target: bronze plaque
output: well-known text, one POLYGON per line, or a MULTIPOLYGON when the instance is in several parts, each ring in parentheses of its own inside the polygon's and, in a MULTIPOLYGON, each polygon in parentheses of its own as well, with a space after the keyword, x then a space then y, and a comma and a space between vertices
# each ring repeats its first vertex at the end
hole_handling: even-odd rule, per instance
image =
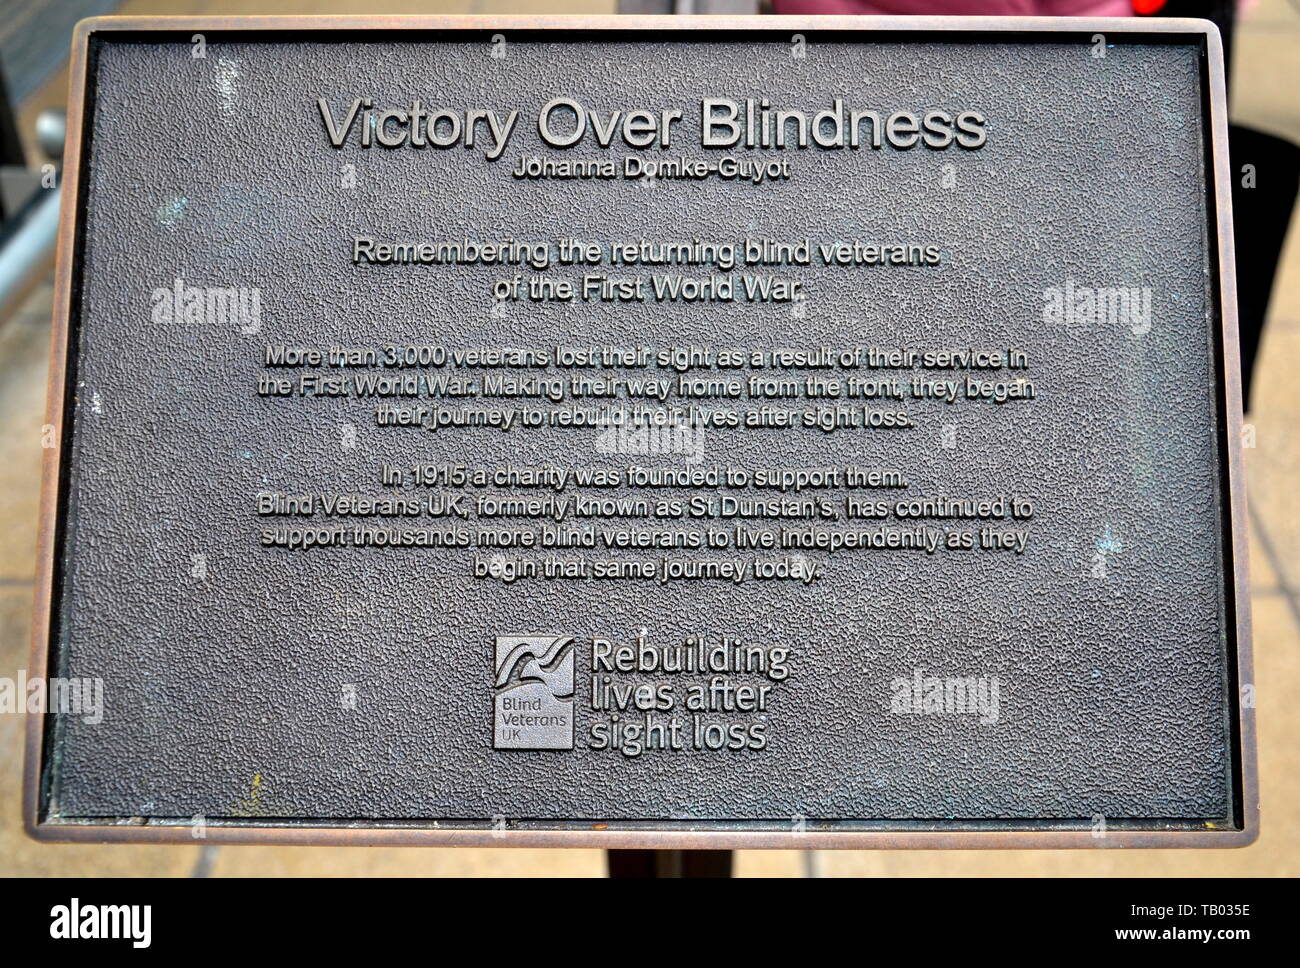
POLYGON ((1255 837, 1253 732, 1223 83, 1218 37, 1206 22, 1045 20, 256 18, 87 21, 76 36, 50 407, 42 570, 32 668, 49 702, 29 734, 28 827, 39 838, 612 846, 1230 846, 1255 837))

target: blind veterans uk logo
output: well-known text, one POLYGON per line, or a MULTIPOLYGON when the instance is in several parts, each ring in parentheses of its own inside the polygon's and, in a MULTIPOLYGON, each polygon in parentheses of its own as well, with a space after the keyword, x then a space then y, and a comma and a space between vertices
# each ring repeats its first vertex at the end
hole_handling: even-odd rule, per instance
POLYGON ((535 750, 554 749, 572 749, 574 742, 574 650, 571 636, 497 636, 496 641, 496 671, 494 689, 494 748, 535 750))

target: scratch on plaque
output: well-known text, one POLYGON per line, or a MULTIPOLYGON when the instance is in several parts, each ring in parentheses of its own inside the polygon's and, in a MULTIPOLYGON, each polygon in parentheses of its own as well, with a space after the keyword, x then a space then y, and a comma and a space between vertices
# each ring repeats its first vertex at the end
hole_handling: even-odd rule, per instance
POLYGON ((253 775, 249 795, 241 800, 233 812, 235 816, 255 816, 262 812, 263 781, 262 774, 258 772, 253 775))
POLYGON ((216 82, 221 101, 221 113, 227 117, 235 117, 237 113, 237 104, 239 95, 237 81, 240 76, 236 61, 222 57, 217 63, 216 82))
POLYGON ((1109 524, 1105 530, 1104 534, 1095 541, 1095 545, 1098 551, 1104 553, 1121 551, 1123 546, 1121 540, 1112 534, 1109 524))
POLYGON ((157 220, 160 225, 169 229, 175 228, 183 218, 189 202, 188 197, 174 196, 164 200, 157 210, 157 220))

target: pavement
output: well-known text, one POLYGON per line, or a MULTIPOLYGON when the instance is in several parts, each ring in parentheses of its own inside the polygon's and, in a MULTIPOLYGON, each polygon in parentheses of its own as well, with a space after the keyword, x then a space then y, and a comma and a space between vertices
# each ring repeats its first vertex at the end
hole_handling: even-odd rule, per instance
MULTIPOLYGON (((740 851, 736 857, 736 876, 932 876, 957 875, 1211 876, 1300 874, 1300 639, 1300 518, 1295 505, 1300 475, 1300 383, 1293 374, 1300 361, 1300 229, 1293 223, 1277 280, 1256 374, 1256 385, 1247 421, 1254 429, 1255 446, 1246 450, 1250 507, 1250 549, 1262 834, 1254 846, 1237 850, 909 851, 740 851)), ((28 840, 21 826, 22 715, 0 715, 0 875, 201 876, 335 876, 522 875, 603 876, 605 867, 603 851, 422 848, 360 848, 44 845, 28 840)), ((26 665, 32 601, 51 293, 48 283, 35 290, 19 312, 0 324, 0 676, 15 677, 26 665)), ((1283 0, 1263 0, 1239 28, 1233 80, 1233 119, 1300 141, 1300 7, 1283 0)), ((610 0, 559 5, 535 2, 372 2, 364 12, 612 12, 610 0)), ((262 13, 270 5, 254 0, 127 3, 123 13, 262 13)), ((25 129, 39 107, 61 103, 67 77, 53 81, 22 105, 19 120, 25 129)), ((277 13, 360 12, 358 4, 310 2, 277 3, 277 13)))

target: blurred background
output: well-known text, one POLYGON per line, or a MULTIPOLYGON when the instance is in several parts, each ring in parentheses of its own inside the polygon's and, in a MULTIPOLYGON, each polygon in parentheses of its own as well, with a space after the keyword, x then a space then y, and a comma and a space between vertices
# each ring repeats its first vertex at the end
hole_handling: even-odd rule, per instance
MULTIPOLYGON (((1219 24, 1231 48, 1229 89, 1239 257, 1243 347, 1252 379, 1246 405, 1252 595, 1262 833, 1256 845, 1240 850, 940 851, 738 851, 733 858, 735 876, 1074 875, 1096 876, 1300 875, 1300 539, 1296 497, 1300 479, 1300 340, 1300 235, 1293 225, 1300 118, 1300 0, 1266 0, 1245 4, 1131 0, 699 0, 351 0, 0 0, 0 64, 6 87, 0 123, 0 413, 0 677, 14 678, 26 667, 36 558, 36 534, 50 328, 53 218, 62 131, 59 115, 67 98, 67 59, 72 27, 82 17, 95 15, 316 14, 914 13, 1210 16, 1219 24)), ((606 876, 607 856, 600 850, 325 848, 40 845, 26 838, 20 822, 24 716, 0 714, 0 876, 318 876, 363 875, 606 876)))

